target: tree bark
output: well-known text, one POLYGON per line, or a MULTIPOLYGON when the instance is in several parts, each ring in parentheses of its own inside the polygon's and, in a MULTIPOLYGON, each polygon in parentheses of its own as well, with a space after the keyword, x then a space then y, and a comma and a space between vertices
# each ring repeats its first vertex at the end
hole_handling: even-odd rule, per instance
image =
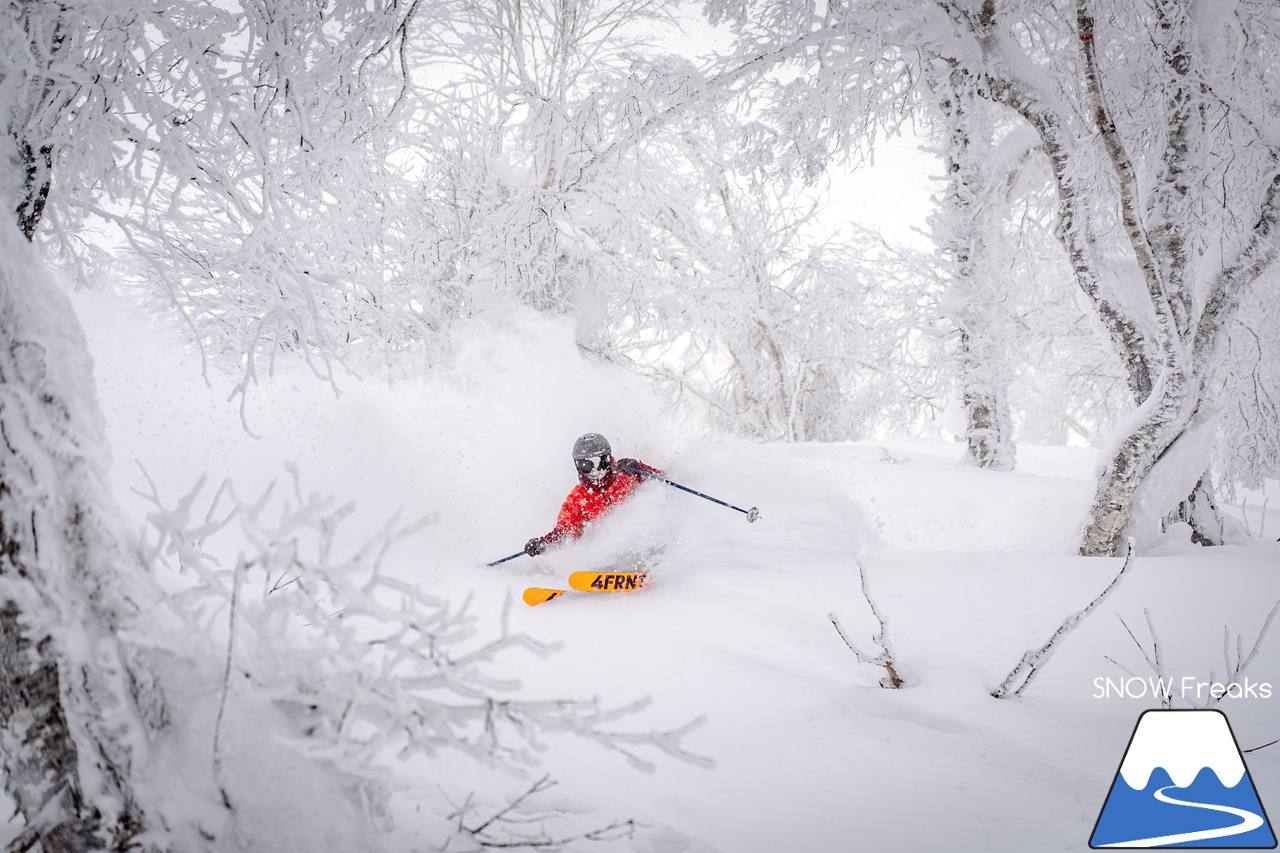
POLYGON ((1206 473, 1197 483, 1191 493, 1164 521, 1166 528, 1171 524, 1186 523, 1192 528, 1191 541, 1199 545, 1210 546, 1224 544, 1224 523, 1216 502, 1209 475, 1206 473))
POLYGON ((966 423, 964 436, 968 459, 979 467, 1002 471, 1012 470, 1016 462, 1006 371, 998 330, 998 301, 985 245, 987 220, 984 207, 990 199, 974 147, 977 130, 971 88, 965 75, 953 69, 939 86, 938 103, 948 137, 945 158, 948 180, 933 230, 947 268, 946 313, 960 332, 956 356, 966 423))
POLYGON ((996 68, 988 73, 985 83, 991 98, 1017 112, 1037 132, 1049 160, 1058 198, 1058 213, 1055 233, 1067 254, 1074 280, 1105 329, 1125 375, 1127 387, 1135 400, 1143 401, 1151 394, 1154 380, 1153 361, 1156 357, 1137 320, 1104 286, 1099 274, 1100 262, 1087 211, 1088 190, 1076 179, 1070 137, 1063 119, 1028 87, 1003 73, 997 62, 996 68))
MULTIPOLYGON (((1260 205, 1258 217, 1239 258, 1216 275, 1197 323, 1193 323, 1185 228, 1188 215, 1189 136, 1193 114, 1189 49, 1179 11, 1167 2, 1157 3, 1158 23, 1167 40, 1163 54, 1175 77, 1171 99, 1165 110, 1167 143, 1161 158, 1148 217, 1139 209, 1136 169, 1122 143, 1105 97, 1096 53, 1094 23, 1087 0, 1076 0, 1077 24, 1088 94, 1094 111, 1094 122, 1120 185, 1120 217, 1144 277, 1155 318, 1162 375, 1159 388, 1146 403, 1148 414, 1121 447, 1128 459, 1113 458, 1098 489, 1080 553, 1115 555, 1124 531, 1115 529, 1126 519, 1136 483, 1129 485, 1135 474, 1140 480, 1185 429, 1205 398, 1207 382, 1214 371, 1226 326, 1237 307, 1242 292, 1277 256, 1270 236, 1276 224, 1278 176, 1273 178, 1260 205), (1147 218, 1157 224, 1148 233, 1147 218)), ((1205 544, 1220 544, 1222 523, 1202 478, 1193 492, 1173 514, 1191 522, 1195 538, 1205 544)))
POLYGON ((1094 499, 1089 512, 1079 551, 1081 556, 1116 556, 1121 553, 1137 489, 1166 452, 1189 425, 1199 406, 1203 392, 1183 375, 1166 375, 1141 410, 1141 416, 1110 456, 1099 478, 1094 499))
POLYGON ((132 610, 117 573, 126 560, 115 535, 104 472, 107 453, 93 396, 87 349, 74 313, 13 225, 1 225, 0 244, 7 262, 0 270, 0 731, 0 764, 6 789, 27 825, 15 849, 29 849, 38 843, 45 853, 136 849, 131 840, 144 828, 143 812, 134 799, 131 782, 136 750, 151 730, 137 708, 142 685, 154 682, 138 675, 131 654, 118 637, 132 610))
POLYGON ((53 166, 53 147, 46 144, 34 145, 24 137, 16 140, 24 176, 22 194, 15 212, 19 227, 28 241, 33 240, 40 222, 43 217, 51 186, 53 166))
MULTIPOLYGON (((1148 232, 1139 199, 1137 171, 1120 137, 1104 93, 1096 54, 1094 22, 1086 0, 1076 0, 1077 30, 1085 89, 1097 139, 1118 182, 1120 219, 1141 271, 1155 323, 1153 332, 1145 333, 1135 315, 1103 292, 1099 280, 1099 267, 1085 212, 1085 191, 1074 178, 1074 162, 1083 150, 1065 129, 1064 121, 1032 87, 1010 72, 1003 60, 1004 45, 996 29, 996 4, 985 2, 981 17, 968 19, 983 50, 985 83, 992 98, 1015 109, 1040 135, 1051 163, 1059 196, 1058 235, 1069 255, 1078 285, 1091 301, 1125 367, 1129 388, 1140 409, 1128 435, 1121 439, 1104 466, 1082 538, 1081 555, 1115 555, 1120 551, 1137 487, 1188 426, 1203 401, 1224 331, 1244 287, 1275 259, 1275 248, 1268 239, 1275 227, 1279 175, 1271 182, 1254 228, 1239 258, 1216 275, 1196 323, 1191 322, 1185 222, 1173 215, 1186 204, 1189 150, 1187 137, 1193 116, 1185 87, 1176 91, 1168 111, 1168 141, 1154 198, 1162 207, 1154 240, 1148 232)), ((1189 58, 1176 48, 1167 57, 1175 71, 1185 71, 1189 58)), ((1160 20, 1174 24, 1165 2, 1160 20)))

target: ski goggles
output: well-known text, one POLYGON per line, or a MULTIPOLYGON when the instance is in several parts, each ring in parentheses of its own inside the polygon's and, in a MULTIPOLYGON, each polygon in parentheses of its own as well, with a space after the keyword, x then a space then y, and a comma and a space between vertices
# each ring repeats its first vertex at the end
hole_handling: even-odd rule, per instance
POLYGON ((598 457, 591 457, 575 459, 575 466, 579 474, 586 476, 602 473, 609 468, 611 460, 611 456, 606 454, 598 457))

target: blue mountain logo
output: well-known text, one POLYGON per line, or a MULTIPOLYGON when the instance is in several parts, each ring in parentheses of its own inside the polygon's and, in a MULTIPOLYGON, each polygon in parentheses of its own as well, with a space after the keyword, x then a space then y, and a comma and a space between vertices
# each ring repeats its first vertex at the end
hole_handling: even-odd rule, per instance
POLYGON ((1091 836, 1090 848, 1159 848, 1166 847, 1256 849, 1274 849, 1278 844, 1224 713, 1214 710, 1149 710, 1140 717, 1091 836))

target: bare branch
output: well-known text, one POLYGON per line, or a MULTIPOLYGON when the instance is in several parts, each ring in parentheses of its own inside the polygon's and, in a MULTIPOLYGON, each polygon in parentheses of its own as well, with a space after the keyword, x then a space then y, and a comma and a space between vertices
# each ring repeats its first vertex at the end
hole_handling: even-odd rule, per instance
POLYGON ((1280 743, 1280 739, 1277 739, 1262 745, 1255 747, 1240 750, 1243 753, 1249 753, 1262 750, 1278 743, 1280 743))
POLYGON ((564 814, 556 812, 531 812, 527 810, 529 800, 555 787, 557 783, 548 774, 541 777, 528 789, 476 825, 467 825, 466 817, 475 810, 471 798, 449 817, 456 820, 457 829, 485 849, 522 849, 555 851, 575 842, 584 841, 606 842, 633 837, 639 825, 633 820, 615 821, 605 826, 570 834, 552 835, 542 824, 566 818, 564 814), (531 833, 520 828, 530 824, 540 824, 540 830, 531 833))
MULTIPOLYGON (((1235 665, 1231 663, 1230 646, 1230 629, 1224 625, 1224 660, 1226 667, 1225 677, 1227 686, 1238 685, 1260 650, 1263 641, 1280 610, 1280 600, 1276 604, 1268 614, 1248 655, 1243 655, 1243 635, 1236 635, 1236 656, 1235 665)), ((1211 695, 1205 706, 1214 706, 1221 700, 1222 696, 1215 697, 1211 695)))
POLYGON ((884 688, 900 689, 905 683, 896 670, 895 662, 896 658, 889 640, 887 630, 887 621, 878 607, 869 590, 866 568, 861 556, 855 556, 861 579, 861 591, 880 627, 871 640, 881 651, 873 656, 862 651, 851 641, 841 625, 835 613, 829 613, 829 619, 842 639, 860 663, 885 668, 886 674, 879 684, 884 688))
POLYGON ((1042 647, 1026 652, 1014 668, 991 694, 995 698, 999 699, 1011 694, 1020 695, 1055 652, 1058 644, 1110 595, 1131 567, 1134 552, 1133 541, 1130 539, 1124 563, 1115 577, 1101 593, 1084 609, 1068 615, 1042 647))

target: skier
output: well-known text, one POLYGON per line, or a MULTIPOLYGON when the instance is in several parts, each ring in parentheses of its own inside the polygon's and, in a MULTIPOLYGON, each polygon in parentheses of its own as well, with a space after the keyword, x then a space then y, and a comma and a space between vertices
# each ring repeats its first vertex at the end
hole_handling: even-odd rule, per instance
POLYGON ((529 556, 536 556, 568 539, 576 539, 582 534, 586 526, 605 514, 613 507, 624 501, 645 478, 641 472, 660 476, 663 472, 632 458, 614 459, 609 442, 599 433, 587 433, 576 440, 573 446, 572 454, 579 477, 579 482, 568 495, 562 506, 554 529, 547 534, 529 540, 524 549, 529 556))

